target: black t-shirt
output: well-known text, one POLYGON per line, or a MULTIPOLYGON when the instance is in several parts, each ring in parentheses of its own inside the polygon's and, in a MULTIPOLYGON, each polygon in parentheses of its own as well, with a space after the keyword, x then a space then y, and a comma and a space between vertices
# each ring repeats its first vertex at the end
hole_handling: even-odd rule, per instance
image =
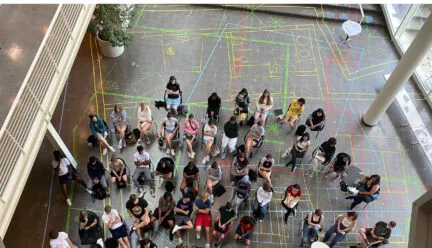
POLYGON ((336 158, 336 162, 334 166, 334 170, 337 172, 340 172, 345 170, 345 166, 346 164, 343 160, 344 157, 347 157, 348 159, 348 166, 351 162, 351 159, 349 155, 345 153, 339 153, 336 158))
POLYGON ((238 137, 239 126, 237 122, 236 121, 233 125, 229 120, 224 126, 224 131, 225 135, 229 138, 234 138, 238 137))
POLYGON ((208 101, 208 107, 211 109, 218 109, 220 107, 221 103, 221 98, 218 96, 214 101, 211 96, 210 98, 209 96, 208 101))
MULTIPOLYGON (((189 201, 186 203, 183 202, 183 199, 180 199, 177 204, 176 207, 183 210, 184 211, 189 211, 189 216, 193 208, 193 203, 190 201, 189 201)), ((179 212, 176 212, 177 215, 186 216, 188 216, 184 214, 179 212)))
POLYGON ((88 220, 86 225, 84 226, 86 227, 91 225, 92 223, 93 225, 94 220, 98 218, 97 217, 95 213, 90 211, 87 211, 88 216, 88 220))
POLYGON ((148 204, 146 200, 142 198, 139 198, 137 204, 135 204, 129 200, 126 204, 126 208, 137 218, 141 218, 144 214, 145 212, 145 208, 149 207, 148 206, 148 204))
MULTIPOLYGON (((180 87, 178 83, 173 84, 170 82, 169 82, 166 87, 168 89, 172 91, 180 91, 180 87)), ((176 94, 168 94, 168 98, 175 99, 176 99, 180 96, 176 94)))
POLYGON ((325 115, 324 113, 320 116, 317 115, 317 111, 314 111, 312 114, 312 120, 314 124, 320 123, 321 122, 325 119, 325 115))
POLYGON ((158 165, 156 169, 158 171, 164 174, 166 174, 170 172, 173 172, 174 169, 170 162, 168 162, 165 160, 161 160, 158 164, 158 165), (165 164, 165 167, 162 167, 162 164, 165 164))
POLYGON ((199 169, 195 166, 193 166, 191 170, 189 167, 190 166, 186 166, 183 171, 186 175, 190 176, 195 175, 199 172, 199 169))
POLYGON ((331 158, 334 154, 336 150, 336 148, 334 145, 333 147, 329 145, 330 144, 326 141, 322 143, 321 146, 323 149, 325 154, 324 156, 326 159, 326 161, 330 160, 331 158))
POLYGON ((274 164, 274 160, 272 158, 271 161, 267 161, 266 158, 262 158, 261 162, 264 168, 269 168, 274 164))

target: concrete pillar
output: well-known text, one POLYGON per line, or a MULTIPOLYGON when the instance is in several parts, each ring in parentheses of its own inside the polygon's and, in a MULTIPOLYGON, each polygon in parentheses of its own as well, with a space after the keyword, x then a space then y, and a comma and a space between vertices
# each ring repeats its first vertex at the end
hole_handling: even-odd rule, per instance
POLYGON ((390 76, 386 83, 369 108, 366 113, 362 118, 363 123, 368 126, 375 126, 382 115, 393 101, 405 83, 411 76, 415 69, 427 53, 432 44, 432 15, 430 15, 418 33, 408 49, 399 62, 397 66, 390 76))
POLYGON ((77 167, 77 163, 76 161, 63 141, 59 135, 56 130, 50 122, 47 127, 47 130, 46 135, 53 145, 54 146, 58 148, 66 157, 70 162, 72 166, 76 168, 77 167))

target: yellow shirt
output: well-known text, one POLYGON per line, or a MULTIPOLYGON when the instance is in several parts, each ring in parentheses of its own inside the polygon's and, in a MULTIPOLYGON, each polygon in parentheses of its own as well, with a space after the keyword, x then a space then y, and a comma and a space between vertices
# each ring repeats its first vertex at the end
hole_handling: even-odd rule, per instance
POLYGON ((287 114, 292 117, 296 117, 297 118, 299 114, 300 114, 304 111, 305 107, 305 105, 301 106, 297 99, 294 99, 291 104, 289 109, 287 110, 287 114))

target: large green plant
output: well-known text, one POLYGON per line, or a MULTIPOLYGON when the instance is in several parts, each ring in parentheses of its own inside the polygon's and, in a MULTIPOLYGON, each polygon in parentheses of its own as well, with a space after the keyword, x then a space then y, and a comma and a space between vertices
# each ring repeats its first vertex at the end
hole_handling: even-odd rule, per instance
POLYGON ((97 6, 94 12, 92 19, 89 24, 89 31, 94 35, 105 41, 109 41, 113 47, 123 46, 127 46, 130 42, 132 38, 132 34, 128 31, 131 27, 132 21, 134 16, 136 12, 136 7, 132 4, 102 4, 97 6))

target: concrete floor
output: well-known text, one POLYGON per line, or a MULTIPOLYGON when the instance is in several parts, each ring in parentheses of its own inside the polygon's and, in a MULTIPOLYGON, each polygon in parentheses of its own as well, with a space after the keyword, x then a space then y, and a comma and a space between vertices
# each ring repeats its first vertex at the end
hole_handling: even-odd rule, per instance
MULTIPOLYGON (((222 118, 218 126, 221 134, 225 122, 232 113, 233 99, 241 88, 247 88, 253 100, 267 87, 275 100, 274 108, 286 108, 293 98, 303 97, 307 100, 305 116, 319 107, 325 108, 327 119, 325 130, 316 138, 312 135, 312 149, 333 135, 338 141, 337 152, 346 152, 352 155, 354 163, 367 174, 380 174, 382 178, 381 197, 365 210, 358 206, 359 226, 344 240, 339 243, 339 247, 348 247, 358 242, 357 232, 360 227, 371 226, 379 220, 395 220, 398 224, 392 234, 390 247, 406 247, 408 239, 411 203, 431 186, 432 172, 424 154, 418 146, 409 144, 415 139, 408 127, 402 127, 405 121, 397 104, 393 103, 376 127, 370 129, 361 125, 360 118, 385 82, 383 75, 391 73, 399 60, 385 29, 373 26, 363 27, 363 32, 355 38, 350 49, 338 45, 341 23, 272 15, 253 11, 235 11, 221 7, 178 5, 143 5, 133 29, 134 40, 121 57, 114 59, 103 58, 95 44, 95 39, 89 36, 85 37, 52 122, 79 163, 81 175, 86 176, 86 162, 89 156, 96 155, 107 165, 109 156, 101 157, 100 149, 88 150, 86 138, 89 134, 87 114, 96 112, 102 118, 108 118, 115 103, 121 103, 129 114, 131 126, 136 126, 136 109, 141 101, 161 100, 168 77, 174 75, 179 79, 184 96, 183 102, 188 103, 190 111, 198 117, 205 112, 206 98, 215 90, 223 99, 222 118)), ((290 177, 279 154, 292 143, 292 135, 274 125, 272 115, 266 127, 266 140, 260 151, 251 161, 253 168, 261 156, 272 152, 279 166, 273 170, 272 181, 276 191, 264 222, 257 225, 251 247, 298 247, 300 240, 298 230, 301 219, 313 209, 321 208, 325 216, 325 230, 333 223, 337 215, 349 210, 349 204, 336 183, 327 182, 323 179, 304 177, 304 170, 309 168, 310 151, 306 156, 303 165, 290 177), (287 225, 282 223, 283 209, 280 204, 284 189, 292 183, 299 183, 304 190, 298 216, 290 219, 287 225)), ((92 202, 91 197, 80 187, 75 186, 72 195, 72 207, 67 208, 61 195, 56 177, 50 185, 52 171, 50 165, 52 146, 45 141, 5 238, 6 247, 37 247, 48 242, 42 231, 47 225, 47 230, 67 230, 74 241, 78 241, 77 217, 81 209, 89 209, 101 214, 104 205, 110 204, 129 221, 125 207, 126 198, 135 191, 132 187, 120 190, 111 187, 111 197, 103 201, 92 202), (31 220, 32 226, 26 226, 24 220, 31 220), (20 238, 24 232, 27 239, 20 238)), ((407 82, 406 88, 430 132, 432 127, 431 111, 413 82, 407 82)), ((216 214, 218 207, 231 198, 231 188, 228 182, 228 169, 232 159, 222 160, 216 158, 223 169, 227 193, 216 201, 211 213, 216 214)), ((181 180, 181 170, 189 160, 183 150, 176 153, 177 181, 181 180)), ((167 237, 168 231, 164 230, 151 238, 161 247, 174 247, 167 237)), ((135 147, 131 146, 121 151, 121 155, 131 167, 135 147)), ((155 163, 163 156, 154 141, 148 148, 155 163)), ((197 241, 193 231, 189 231, 184 239, 191 244, 204 247, 204 240, 197 241)), ((311 7, 283 6, 278 8, 297 8, 299 13, 311 11, 321 17, 321 10, 311 7)), ((157 181, 158 190, 156 199, 145 196, 153 211, 156 206, 156 200, 164 191, 157 181)), ((167 112, 152 107, 156 123, 160 124, 167 112)), ((196 161, 200 168, 201 182, 205 177, 205 165, 201 165, 202 153, 198 151, 196 161)), ((232 230, 224 243, 224 247, 241 247, 240 243, 231 242, 232 230)), ((249 214, 250 206, 241 210, 241 215, 249 214)), ((254 182, 253 193, 262 181, 254 182)), ((350 19, 360 19, 355 11, 350 19)), ((243 127, 239 136, 243 137, 247 129, 243 127)), ((177 186, 176 201, 181 196, 177 186)), ((241 137, 237 144, 244 143, 241 137)), ((219 134, 218 145, 222 141, 219 134)))

